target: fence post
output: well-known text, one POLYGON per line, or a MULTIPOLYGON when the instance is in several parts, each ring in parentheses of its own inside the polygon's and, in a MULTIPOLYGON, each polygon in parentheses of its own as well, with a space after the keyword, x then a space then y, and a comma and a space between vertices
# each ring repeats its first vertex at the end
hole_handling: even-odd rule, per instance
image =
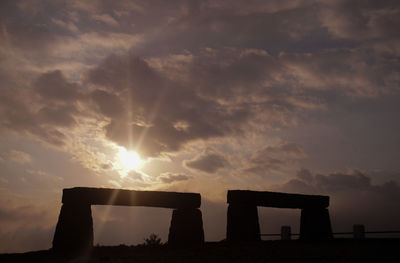
POLYGON ((365 229, 364 225, 360 224, 356 224, 354 225, 353 226, 353 235, 354 239, 364 239, 365 237, 365 229))
POLYGON ((291 240, 291 227, 289 226, 282 226, 281 229, 281 240, 291 240))

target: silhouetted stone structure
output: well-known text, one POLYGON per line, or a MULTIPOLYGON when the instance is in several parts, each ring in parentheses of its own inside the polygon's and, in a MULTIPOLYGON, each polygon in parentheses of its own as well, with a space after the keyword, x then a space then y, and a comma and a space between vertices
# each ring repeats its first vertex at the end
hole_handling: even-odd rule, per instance
POLYGON ((260 241, 260 230, 258 218, 257 206, 284 208, 297 208, 301 209, 300 239, 305 240, 324 240, 333 238, 332 233, 328 209, 329 203, 329 197, 325 196, 311 195, 293 194, 263 191, 263 192, 243 190, 229 190, 227 196, 227 203, 229 203, 227 217, 227 241, 260 241))
POLYGON ((197 245, 204 243, 204 235, 201 210, 197 209, 201 206, 201 194, 193 193, 162 192, 158 191, 139 191, 101 188, 93 188, 75 187, 77 188, 63 189, 62 206, 53 241, 53 250, 71 250, 76 251, 85 250, 93 246, 93 225, 90 205, 144 206, 168 208, 174 209, 172 217, 168 242, 169 244, 178 246, 197 245))

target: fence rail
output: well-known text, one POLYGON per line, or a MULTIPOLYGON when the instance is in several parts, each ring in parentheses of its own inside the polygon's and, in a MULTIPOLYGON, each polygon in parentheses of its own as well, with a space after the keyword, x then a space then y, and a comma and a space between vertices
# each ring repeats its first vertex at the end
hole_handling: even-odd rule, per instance
MULTIPOLYGON (((366 231, 363 233, 368 234, 390 234, 394 233, 392 234, 400 233, 400 231, 366 231)), ((333 233, 333 235, 347 235, 354 234, 354 232, 335 232, 337 233, 333 233)))
MULTIPOLYGON (((365 238, 365 234, 400 234, 400 231, 396 230, 390 231, 365 231, 365 229, 364 225, 354 225, 353 228, 353 232, 339 232, 331 233, 335 236, 336 235, 353 235, 353 238, 358 239, 363 239, 365 238)), ((298 233, 291 233, 290 226, 282 226, 281 231, 281 233, 276 233, 260 234, 261 237, 281 237, 282 240, 287 240, 291 239, 291 236, 300 236, 300 234, 298 233)))
MULTIPOLYGON (((400 234, 400 231, 366 231, 365 234, 400 234)), ((353 232, 338 232, 334 233, 331 234, 335 235, 352 235, 355 233, 353 232)), ((260 236, 281 236, 280 232, 275 234, 260 234, 260 236)), ((297 233, 293 233, 290 235, 294 236, 298 236, 301 234, 297 233)))

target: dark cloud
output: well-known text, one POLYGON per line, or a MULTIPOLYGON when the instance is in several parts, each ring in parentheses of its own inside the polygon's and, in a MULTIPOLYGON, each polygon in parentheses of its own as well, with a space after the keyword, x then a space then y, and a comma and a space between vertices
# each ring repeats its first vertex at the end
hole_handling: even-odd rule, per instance
POLYGON ((335 192, 349 189, 353 190, 366 188, 371 186, 370 178, 365 175, 359 171, 355 171, 351 174, 345 174, 339 173, 327 175, 318 175, 320 174, 315 175, 315 182, 318 187, 328 192, 335 192))
POLYGON ((55 102, 72 103, 76 101, 80 96, 77 84, 69 82, 60 70, 55 70, 57 71, 48 72, 41 75, 39 77, 34 83, 34 87, 36 91, 42 98, 51 102, 55 102))
POLYGON ((40 109, 37 113, 37 121, 40 123, 46 124, 58 127, 74 127, 77 123, 74 116, 77 113, 75 108, 65 105, 56 107, 49 106, 45 106, 40 109))
MULTIPOLYGON (((353 170, 347 173, 333 173, 328 175, 316 174, 312 174, 310 170, 303 168, 297 172, 296 177, 286 183, 282 187, 289 190, 295 191, 296 185, 302 186, 303 188, 308 187, 308 189, 314 192, 318 191, 322 193, 336 193, 344 191, 356 191, 361 190, 376 191, 382 188, 383 185, 374 185, 371 183, 371 179, 369 175, 362 172, 358 170, 353 170)), ((390 181, 387 183, 396 185, 395 181, 390 181)))
POLYGON ((371 231, 382 231, 388 229, 393 230, 399 228, 400 213, 398 207, 400 200, 400 187, 397 181, 387 181, 380 184, 373 184, 369 174, 356 170, 351 171, 347 173, 334 173, 327 175, 316 174, 312 176, 309 170, 303 169, 298 173, 296 177, 281 185, 275 186, 274 190, 296 193, 313 194, 321 194, 330 196, 330 213, 334 231, 350 230, 353 224, 363 224, 371 231), (304 174, 307 174, 306 179, 305 178, 304 174))
POLYGON ((301 50, 310 49, 309 45, 313 45, 313 49, 320 49, 319 45, 315 45, 314 42, 323 42, 326 34, 316 21, 318 17, 317 7, 313 1, 268 1, 268 3, 257 1, 246 2, 238 1, 231 2, 225 1, 182 1, 178 1, 178 7, 173 10, 174 5, 167 7, 158 19, 167 13, 172 17, 168 22, 160 25, 162 29, 158 31, 157 35, 152 37, 152 41, 146 45, 146 49, 139 49, 144 54, 157 54, 186 49, 195 50, 201 47, 221 48, 226 46, 233 47, 246 47, 266 49, 276 54, 283 50, 301 50), (157 45, 161 42, 166 45, 157 45))
POLYGON ((37 121, 37 117, 31 108, 30 108, 24 103, 26 98, 10 92, 4 91, 0 96, 0 101, 3 103, 0 107, 0 116, 2 117, 1 128, 14 132, 24 134, 29 134, 39 139, 54 145, 63 145, 63 142, 66 137, 63 133, 53 127, 46 127, 41 123, 37 121))
POLYGON ((60 70, 41 74, 34 83, 32 89, 28 88, 12 88, 4 87, 0 95, 0 115, 2 119, 0 126, 3 129, 22 134, 29 134, 45 142, 53 145, 60 146, 64 144, 66 137, 61 128, 73 128, 77 126, 76 118, 85 115, 78 109, 77 102, 84 99, 84 95, 78 90, 78 85, 67 80, 60 70))
MULTIPOLYGON (((314 41, 324 38, 329 43, 329 37, 319 32, 329 25, 315 23, 317 16, 330 5, 326 3, 288 2, 273 1, 269 3, 253 2, 244 7, 242 2, 229 3, 225 1, 196 3, 177 1, 155 10, 160 20, 170 18, 167 29, 146 40, 146 46, 132 49, 142 56, 136 56, 131 53, 110 56, 86 74, 88 83, 96 85, 99 89, 93 90, 89 97, 94 104, 92 109, 111 120, 104 130, 108 139, 128 148, 134 148, 145 156, 157 156, 164 152, 175 152, 191 141, 242 135, 249 131, 281 128, 295 126, 304 110, 323 109, 326 98, 318 94, 320 90, 339 90, 353 96, 372 96, 395 91, 399 66, 396 60, 381 56, 375 46, 368 48, 335 48, 321 51, 322 47, 305 53, 298 50, 294 53, 285 43, 300 45, 298 41, 310 41, 306 34, 312 34, 314 41), (161 56, 147 57, 143 49, 151 49, 152 44, 160 46, 160 37, 167 34, 172 46, 179 46, 179 42, 189 44, 170 35, 181 35, 188 39, 187 31, 206 40, 213 39, 213 35, 220 35, 221 41, 213 40, 215 46, 196 40, 197 46, 184 51, 178 49, 176 55, 167 52, 161 56), (254 45, 259 37, 269 36, 268 45, 254 45), (230 36, 237 41, 229 41, 232 45, 225 45, 230 36), (283 52, 270 52, 279 47, 283 52), (243 45, 249 42, 253 45, 243 45)), ((81 98, 80 86, 68 80, 59 70, 41 75, 34 84, 35 90, 47 104, 38 112, 40 122, 59 127, 72 127, 76 125, 78 113, 74 103, 81 98), (60 103, 66 104, 64 108, 60 107, 60 103)), ((94 4, 72 2, 64 5, 68 12, 54 14, 62 21, 71 20, 97 28, 82 17, 82 13, 88 13, 98 19, 113 21, 105 30, 104 35, 118 22, 123 28, 130 18, 141 24, 147 4, 134 5, 124 1, 115 4, 98 1, 94 4), (122 13, 127 9, 138 15, 133 18, 122 13)), ((35 9, 30 5, 21 3, 20 7, 14 7, 13 12, 31 12, 33 18, 46 10, 45 5, 35 9)), ((62 130, 56 129, 41 137, 54 137, 53 143, 62 144, 62 130)), ((366 9, 390 10, 391 4, 374 7, 368 3, 366 9)), ((362 13, 364 5, 358 4, 351 7, 362 13)))
POLYGON ((4 0, 0 6, 0 21, 2 28, 2 34, 0 34, 0 42, 5 47, 9 47, 22 53, 39 55, 37 57, 39 60, 40 54, 36 52, 44 52, 57 42, 57 34, 49 24, 49 16, 44 14, 45 6, 41 1, 16 1, 4 0))
POLYGON ((329 90, 352 96, 361 97, 377 97, 384 94, 389 94, 398 93, 398 88, 396 84, 400 68, 400 64, 391 58, 396 54, 393 53, 383 56, 381 52, 372 47, 367 46, 363 47, 348 49, 332 49, 312 54, 289 54, 281 57, 283 62, 291 71, 291 74, 304 89, 319 90, 329 90))
MULTIPOLYGON (((303 94, 294 94, 282 79, 284 75, 289 77, 286 67, 275 57, 262 50, 251 50, 224 49, 210 51, 189 61, 182 61, 182 57, 147 61, 129 54, 118 56, 114 55, 109 57, 100 65, 87 73, 87 81, 105 90, 101 96, 109 96, 109 100, 101 99, 97 90, 97 103, 101 103, 101 109, 116 109, 109 124, 105 128, 108 139, 128 148, 134 148, 144 156, 156 156, 163 152, 174 152, 180 150, 183 145, 194 140, 243 135, 247 129, 259 127, 274 129, 295 125, 297 116, 295 110, 309 110, 321 108, 321 103, 314 97, 303 94), (125 113, 117 100, 123 102, 125 113)), ((103 113, 110 116, 109 112, 103 113)))
POLYGON ((112 93, 102 90, 97 89, 90 94, 91 99, 95 102, 99 109, 101 113, 102 114, 107 117, 114 118, 112 117, 117 118, 122 115, 125 114, 125 110, 123 104, 123 103, 120 98, 116 95, 112 93))
POLYGON ((313 177, 310 171, 307 169, 302 168, 302 169, 299 170, 296 175, 299 179, 307 183, 311 183, 313 181, 313 177))
POLYGON ((280 142, 282 143, 272 146, 268 146, 254 153, 251 157, 248 163, 248 167, 244 169, 244 172, 264 176, 284 172, 296 166, 298 161, 299 160, 303 159, 307 156, 302 147, 295 143, 287 142, 280 142))
POLYGON ((183 174, 179 174, 167 172, 166 173, 162 173, 158 178, 164 183, 171 183, 177 181, 184 181, 189 179, 191 178, 183 174))
POLYGON ((358 41, 368 39, 399 37, 399 31, 395 30, 396 26, 400 21, 399 10, 400 7, 399 2, 394 0, 382 1, 366 0, 368 1, 359 0, 354 1, 320 1, 320 18, 323 26, 325 26, 334 37, 354 39, 358 41))
POLYGON ((268 94, 268 88, 280 84, 280 78, 287 73, 283 64, 275 57, 270 55, 266 50, 260 49, 241 49, 229 48, 218 50, 206 50, 201 56, 195 57, 192 63, 188 65, 190 70, 190 79, 201 94, 205 96, 228 101, 234 101, 241 98, 246 102, 246 94, 250 95, 250 97, 258 95, 270 95, 274 96, 276 94, 268 94))
MULTIPOLYGON (((281 10, 272 8, 268 10, 268 5, 258 5, 259 9, 254 5, 247 9, 237 6, 235 10, 229 3, 220 3, 220 6, 204 5, 193 5, 171 24, 174 30, 180 30, 192 36, 196 40, 201 41, 201 36, 207 36, 203 41, 211 45, 220 44, 224 42, 229 42, 238 45, 248 44, 250 41, 254 45, 266 45, 274 48, 279 44, 285 45, 294 39, 298 40, 306 36, 316 27, 312 20, 316 18, 313 8, 305 7, 295 7, 281 10), (272 42, 268 43, 267 39, 272 42), (264 37, 267 33, 268 37, 264 37)), ((250 6, 246 3, 245 6, 250 6)))
POLYGON ((220 153, 211 148, 207 148, 204 152, 197 156, 193 159, 184 161, 184 165, 188 168, 212 174, 217 172, 218 170, 226 167, 229 165, 229 161, 220 153))
MULTIPOLYGON (((194 140, 218 137, 240 131, 240 126, 235 126, 236 122, 245 122, 248 114, 241 109, 225 109, 211 99, 197 95, 195 90, 176 82, 169 80, 149 66, 143 59, 129 55, 130 56, 112 56, 105 60, 103 64, 88 73, 88 81, 113 91, 125 104, 126 112, 120 112, 120 116, 113 116, 110 123, 105 127, 107 138, 129 148, 134 148, 144 156, 156 156, 163 152, 169 152, 178 151, 184 143, 194 140)), ((103 102, 103 107, 113 108, 113 100, 103 102)))
MULTIPOLYGON (((208 49, 197 55, 192 54, 147 60, 128 54, 120 56, 110 56, 100 66, 87 72, 87 80, 105 90, 101 96, 109 96, 109 100, 103 99, 100 110, 115 108, 110 124, 105 128, 108 139, 129 148, 136 148, 142 155, 156 156, 162 153, 179 151, 186 143, 196 140, 241 135, 250 130, 263 129, 276 129, 295 126, 302 112, 322 109, 326 109, 329 99, 322 93, 335 92, 346 95, 361 97, 373 97, 397 92, 396 79, 400 64, 389 58, 381 57, 379 52, 369 48, 345 49, 333 49, 313 54, 282 54, 274 57, 264 50, 227 48, 218 50, 208 49), (366 63, 371 60, 377 63, 366 63)), ((100 94, 97 94, 97 103, 100 103, 100 94)), ((110 112, 103 113, 110 116, 110 112)))

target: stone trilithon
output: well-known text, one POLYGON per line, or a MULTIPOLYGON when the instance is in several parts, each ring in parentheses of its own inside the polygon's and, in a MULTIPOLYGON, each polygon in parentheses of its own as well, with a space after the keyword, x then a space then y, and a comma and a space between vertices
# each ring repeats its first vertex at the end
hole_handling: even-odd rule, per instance
POLYGON ((60 251, 84 251, 90 249, 93 245, 93 222, 91 212, 91 205, 112 205, 135 206, 142 206, 172 208, 173 212, 168 240, 169 244, 177 246, 199 245, 204 243, 204 236, 202 218, 202 214, 199 208, 201 204, 201 194, 191 193, 162 192, 156 191, 138 191, 98 188, 72 188, 63 190, 62 205, 53 241, 53 250, 60 251))

